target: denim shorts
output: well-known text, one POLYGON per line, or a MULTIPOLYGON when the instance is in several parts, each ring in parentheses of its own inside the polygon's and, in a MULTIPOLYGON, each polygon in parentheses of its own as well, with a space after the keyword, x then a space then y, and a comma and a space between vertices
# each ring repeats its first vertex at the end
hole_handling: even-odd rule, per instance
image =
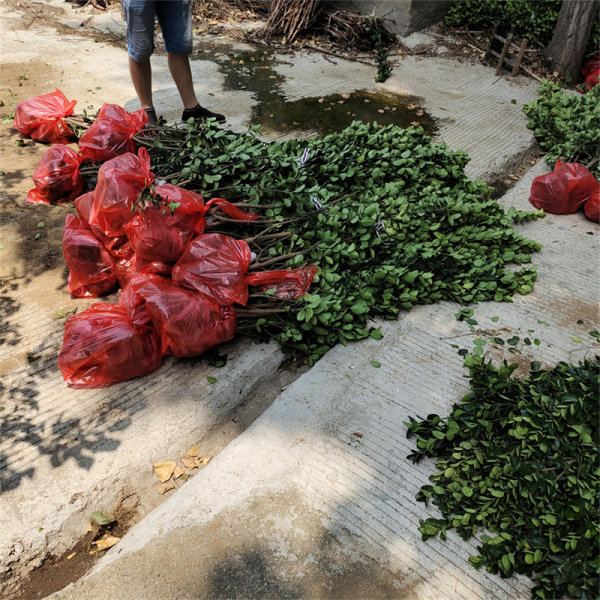
POLYGON ((154 26, 156 16, 164 39, 166 52, 180 54, 190 54, 193 48, 191 6, 191 0, 122 0, 123 15, 127 24, 127 34, 128 54, 135 62, 142 62, 148 59, 154 50, 154 26))

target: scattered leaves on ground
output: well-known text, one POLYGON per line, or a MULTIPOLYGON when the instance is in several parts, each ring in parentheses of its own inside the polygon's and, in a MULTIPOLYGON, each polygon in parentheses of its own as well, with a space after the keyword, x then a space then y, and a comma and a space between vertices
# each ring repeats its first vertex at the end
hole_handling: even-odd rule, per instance
POLYGON ((176 461, 166 461, 164 462, 153 463, 153 467, 156 474, 160 482, 165 482, 170 479, 176 467, 176 461))

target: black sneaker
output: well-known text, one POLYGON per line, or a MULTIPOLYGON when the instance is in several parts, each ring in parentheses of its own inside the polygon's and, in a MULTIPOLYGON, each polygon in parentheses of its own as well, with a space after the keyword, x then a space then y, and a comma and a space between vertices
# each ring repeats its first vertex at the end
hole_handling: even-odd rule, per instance
POLYGON ((182 120, 185 122, 191 118, 195 120, 204 121, 211 118, 215 119, 219 123, 224 123, 226 120, 225 116, 221 114, 213 112, 205 108, 198 104, 195 108, 189 109, 185 109, 182 114, 182 120))
POLYGON ((151 125, 158 125, 158 119, 154 108, 146 108, 145 111, 148 117, 148 124, 151 125))

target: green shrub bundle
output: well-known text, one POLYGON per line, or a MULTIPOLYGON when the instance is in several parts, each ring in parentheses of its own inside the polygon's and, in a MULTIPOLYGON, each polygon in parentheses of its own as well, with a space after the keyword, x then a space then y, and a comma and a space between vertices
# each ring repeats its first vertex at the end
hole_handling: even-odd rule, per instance
POLYGON ((335 344, 369 336, 373 317, 394 318, 400 310, 441 300, 469 303, 486 300, 509 301, 515 293, 528 294, 537 276, 532 266, 512 267, 528 262, 541 245, 522 237, 512 226, 512 219, 537 217, 541 213, 509 212, 489 197, 489 187, 481 181, 471 181, 463 172, 469 156, 432 142, 421 127, 403 128, 356 122, 346 129, 326 136, 265 143, 249 132, 236 133, 201 124, 171 133, 178 143, 146 140, 156 174, 202 192, 206 196, 221 196, 236 202, 248 202, 260 205, 261 220, 250 224, 218 219, 209 223, 211 230, 247 238, 268 234, 269 243, 256 248, 260 268, 289 268, 309 263, 320 268, 309 294, 301 300, 275 303, 268 297, 251 297, 252 327, 258 335, 275 337, 282 345, 304 353, 311 364, 335 344))
POLYGON ((527 127, 532 130, 541 147, 548 152, 545 159, 551 168, 560 157, 566 162, 577 162, 587 165, 591 163, 590 169, 596 178, 600 179, 600 101, 600 86, 596 86, 583 95, 566 92, 557 84, 544 80, 540 86, 538 99, 525 105, 523 109, 529 119, 527 127))
POLYGON ((600 358, 574 365, 561 362, 554 369, 543 369, 535 362, 527 379, 517 379, 510 376, 517 365, 497 367, 480 356, 470 355, 464 363, 469 366, 471 391, 446 419, 433 414, 422 420, 409 419, 407 437, 416 436, 416 450, 408 457, 415 463, 425 456, 434 457, 437 471, 429 477, 432 484, 421 487, 417 499, 424 502, 432 501, 442 513, 442 518, 421 520, 419 529, 424 540, 438 534, 444 540, 448 530, 454 529, 466 540, 483 530, 479 555, 468 558, 472 565, 506 577, 516 572, 535 578, 532 598, 555 599, 567 594, 580 599, 594 599, 599 597, 600 553, 600 496, 598 394, 600 383, 600 358))

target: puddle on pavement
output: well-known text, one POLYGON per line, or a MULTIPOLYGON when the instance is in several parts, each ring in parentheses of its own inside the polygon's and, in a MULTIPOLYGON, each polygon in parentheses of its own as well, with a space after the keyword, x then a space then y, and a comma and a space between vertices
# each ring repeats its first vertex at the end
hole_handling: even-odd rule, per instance
MULTIPOLYGON (((434 119, 421 108, 423 98, 394 94, 383 90, 370 91, 365 89, 343 94, 337 94, 321 97, 313 97, 292 101, 287 100, 281 90, 285 77, 275 71, 276 64, 289 64, 284 60, 275 59, 268 51, 260 50, 223 53, 220 57, 209 51, 199 52, 194 59, 216 61, 224 77, 224 90, 246 90, 254 94, 257 103, 252 109, 250 125, 260 125, 264 133, 291 133, 295 131, 308 131, 323 135, 344 129, 354 121, 373 122, 383 125, 393 124, 403 127, 421 125, 429 135, 433 135, 437 128, 434 119)), ((364 82, 368 86, 375 82, 364 82)))

